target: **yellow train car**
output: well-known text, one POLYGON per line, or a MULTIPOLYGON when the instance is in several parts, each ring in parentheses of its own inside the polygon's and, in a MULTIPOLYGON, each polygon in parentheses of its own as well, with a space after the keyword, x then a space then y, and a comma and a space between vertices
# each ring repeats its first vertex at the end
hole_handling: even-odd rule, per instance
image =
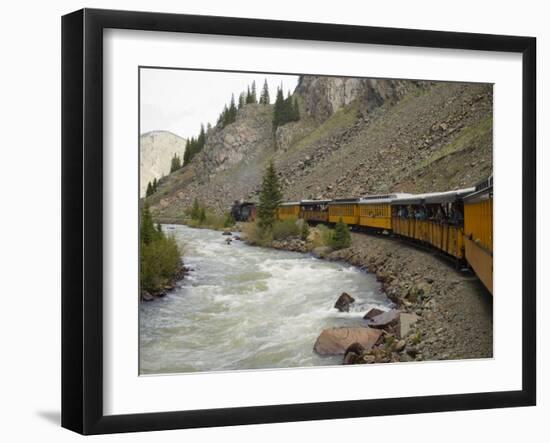
POLYGON ((328 222, 328 204, 331 200, 302 200, 300 203, 300 217, 310 223, 324 223, 328 222))
POLYGON ((285 202, 281 203, 277 209, 277 216, 278 220, 283 221, 292 218, 299 218, 300 214, 300 202, 285 202))
POLYGON ((476 188, 468 188, 457 190, 437 193, 421 194, 409 197, 392 199, 392 229, 394 233, 428 244, 458 259, 464 259, 464 213, 462 201, 463 197, 473 192, 476 188))
POLYGON ((358 225, 359 221, 359 204, 358 206, 359 198, 354 199, 338 199, 331 201, 328 205, 328 221, 331 223, 337 223, 341 220, 348 225, 358 225))
POLYGON ((464 198, 464 235, 465 253, 466 259, 476 274, 488 290, 493 294, 493 178, 491 177, 476 187, 476 191, 464 198))
POLYGON ((402 198, 411 195, 409 194, 385 194, 383 195, 374 195, 363 198, 358 202, 359 212, 359 225, 361 226, 378 230, 392 230, 392 222, 391 203, 394 198, 402 198))

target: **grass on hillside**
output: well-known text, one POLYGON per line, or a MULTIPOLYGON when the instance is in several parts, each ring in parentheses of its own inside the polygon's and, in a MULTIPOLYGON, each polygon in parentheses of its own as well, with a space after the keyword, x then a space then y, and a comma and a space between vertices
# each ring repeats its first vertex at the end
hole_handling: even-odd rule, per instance
POLYGON ((350 126, 354 123, 357 118, 358 102, 354 101, 349 105, 340 109, 315 129, 304 137, 299 140, 292 146, 291 150, 300 150, 312 145, 325 137, 331 135, 336 131, 345 127, 350 126))
POLYGON ((491 137, 493 124, 493 120, 490 114, 475 124, 464 129, 452 141, 435 152, 429 157, 425 159, 415 168, 416 170, 423 169, 435 162, 443 158, 469 148, 474 142, 491 137))

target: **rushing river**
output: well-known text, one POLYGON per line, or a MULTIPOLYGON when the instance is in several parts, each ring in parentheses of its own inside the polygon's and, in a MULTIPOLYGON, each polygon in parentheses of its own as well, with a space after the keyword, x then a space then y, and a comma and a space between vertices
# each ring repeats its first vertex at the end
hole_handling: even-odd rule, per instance
POLYGON ((364 313, 372 306, 385 308, 390 304, 373 276, 346 264, 320 260, 305 254, 249 246, 240 241, 233 241, 230 246, 225 243, 226 237, 215 231, 195 229, 179 225, 165 225, 164 231, 176 237, 183 247, 185 264, 193 269, 173 292, 155 301, 140 304, 140 373, 153 374, 329 365, 340 364, 343 356, 321 357, 312 350, 315 340, 325 327, 361 325, 364 313), (352 295, 356 300, 353 312, 341 313, 332 307, 343 290, 352 295))

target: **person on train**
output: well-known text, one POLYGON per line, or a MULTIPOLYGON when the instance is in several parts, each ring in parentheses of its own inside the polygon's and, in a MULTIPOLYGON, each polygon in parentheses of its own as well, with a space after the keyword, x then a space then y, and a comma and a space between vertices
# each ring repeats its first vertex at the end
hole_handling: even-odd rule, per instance
POLYGON ((425 220, 427 215, 424 207, 420 207, 416 209, 415 215, 415 219, 420 220, 425 220))
POLYGON ((452 205, 451 210, 451 222, 454 224, 458 225, 462 225, 464 220, 464 219, 463 215, 458 206, 459 205, 452 205))
POLYGON ((444 213, 441 205, 439 205, 436 212, 435 219, 438 223, 442 223, 444 220, 444 213))

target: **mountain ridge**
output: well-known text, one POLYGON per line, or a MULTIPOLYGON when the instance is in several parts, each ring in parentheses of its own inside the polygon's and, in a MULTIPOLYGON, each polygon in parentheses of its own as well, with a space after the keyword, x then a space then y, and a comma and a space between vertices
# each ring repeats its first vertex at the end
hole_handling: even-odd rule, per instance
POLYGON ((170 173, 170 166, 172 157, 176 154, 183 158, 185 150, 186 139, 185 139, 170 131, 162 130, 153 130, 140 135, 140 197, 144 197, 148 183, 153 181, 156 177, 157 180, 170 173))

